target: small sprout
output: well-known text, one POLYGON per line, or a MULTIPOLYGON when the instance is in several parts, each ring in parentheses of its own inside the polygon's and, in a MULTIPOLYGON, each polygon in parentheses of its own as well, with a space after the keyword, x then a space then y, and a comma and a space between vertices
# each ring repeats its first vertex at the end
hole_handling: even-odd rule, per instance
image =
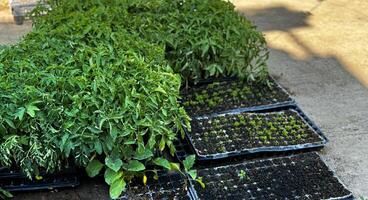
POLYGON ((238 91, 234 90, 231 92, 231 96, 233 97, 237 97, 238 95, 238 91))
POLYGON ((299 140, 303 139, 302 138, 302 136, 300 135, 298 135, 295 137, 299 140))
POLYGON ((260 140, 264 142, 267 141, 267 136, 260 136, 260 138, 259 136, 260 140))
POLYGON ((239 127, 240 125, 240 123, 239 122, 235 122, 234 125, 235 127, 239 127))
POLYGON ((221 145, 222 146, 218 147, 218 151, 221 152, 226 152, 226 150, 225 146, 221 145))
POLYGON ((216 102, 212 101, 214 100, 209 100, 208 104, 210 108, 211 107, 215 107, 216 106, 216 102))
POLYGON ((238 177, 241 179, 239 180, 248 179, 248 177, 245 171, 244 170, 240 170, 238 174, 238 177))

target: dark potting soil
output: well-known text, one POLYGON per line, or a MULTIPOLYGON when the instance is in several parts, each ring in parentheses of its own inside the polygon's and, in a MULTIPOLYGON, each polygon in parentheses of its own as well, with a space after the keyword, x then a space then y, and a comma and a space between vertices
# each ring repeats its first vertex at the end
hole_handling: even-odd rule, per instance
POLYGON ((188 89, 183 89, 182 94, 182 103, 187 112, 191 116, 200 116, 238 108, 261 106, 290 101, 292 101, 288 94, 271 79, 270 78, 269 83, 261 82, 256 82, 250 83, 237 80, 213 82, 209 84, 196 87, 194 86, 188 89))
POLYGON ((148 177, 148 181, 147 185, 143 185, 142 180, 133 180, 133 182, 129 184, 128 188, 119 199, 122 200, 128 199, 129 200, 169 200, 173 199, 178 200, 191 200, 188 190, 188 184, 185 180, 181 175, 174 173, 176 174, 160 174, 158 180, 154 180, 153 175, 152 177, 148 177))
POLYGON ((334 175, 316 153, 307 153, 290 156, 268 159, 232 165, 201 169, 198 170, 198 176, 203 178, 206 187, 202 188, 198 183, 194 183, 196 194, 200 199, 222 200, 227 199, 235 200, 242 199, 267 200, 280 199, 302 199, 315 200, 337 198, 335 199, 351 197, 351 192, 348 191, 334 175))
POLYGON ((299 145, 315 143, 323 141, 322 137, 312 129, 294 109, 287 109, 289 110, 261 113, 253 113, 245 112, 237 114, 224 114, 208 118, 194 119, 190 122, 192 128, 188 135, 197 154, 201 156, 206 156, 234 152, 239 152, 258 148, 271 147, 282 147, 294 145, 299 145))

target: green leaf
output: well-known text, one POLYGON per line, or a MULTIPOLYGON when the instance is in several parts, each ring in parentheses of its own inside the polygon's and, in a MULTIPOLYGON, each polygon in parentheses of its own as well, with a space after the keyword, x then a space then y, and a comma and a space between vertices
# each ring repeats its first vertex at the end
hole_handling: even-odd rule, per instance
MULTIPOLYGON (((3 194, 6 198, 12 198, 13 196, 11 193, 6 190, 5 190, 0 187, 0 194, 3 194)), ((1 195, 0 196, 1 198, 1 195)))
POLYGON ((113 170, 109 168, 107 168, 104 174, 105 182, 109 185, 111 185, 113 182, 122 177, 123 173, 122 171, 116 172, 113 170))
POLYGON ((194 181, 197 177, 197 170, 190 170, 187 172, 194 181))
POLYGON ((123 168, 127 170, 127 171, 136 172, 142 171, 145 170, 145 166, 140 162, 135 160, 130 161, 128 164, 126 164, 124 162, 123 167, 123 168))
POLYGON ((119 158, 106 157, 105 159, 105 163, 108 167, 116 172, 118 172, 123 164, 122 160, 119 158))
POLYGON ((157 158, 153 160, 153 163, 159 166, 161 166, 169 170, 171 170, 171 166, 169 161, 163 158, 157 158))
POLYGON ((6 118, 5 117, 5 121, 11 128, 16 129, 16 127, 14 123, 12 123, 14 122, 10 120, 6 118))
POLYGON ((153 155, 152 151, 149 149, 148 148, 144 149, 144 150, 140 152, 136 152, 134 156, 135 159, 140 160, 144 160, 152 157, 153 155))
POLYGON ((167 94, 165 90, 160 86, 159 86, 154 90, 156 92, 160 92, 164 94, 167 94))
POLYGON ((178 163, 170 163, 170 169, 176 171, 181 172, 180 168, 180 164, 178 163))
POLYGON ((99 173, 103 167, 104 166, 99 160, 95 159, 91 161, 87 164, 86 171, 89 177, 94 177, 99 174, 99 173))
POLYGON ((162 137, 159 144, 159 150, 162 151, 165 149, 165 138, 163 135, 162 137))
POLYGON ((24 107, 19 107, 21 108, 18 108, 16 113, 14 115, 16 120, 18 118, 21 122, 23 118, 26 110, 24 107))
POLYGON ((94 145, 95 147, 96 153, 100 155, 102 154, 103 150, 102 145, 100 141, 95 141, 94 145))
POLYGON ((187 157, 186 157, 184 161, 183 162, 184 167, 186 171, 189 171, 193 166, 195 162, 195 155, 191 155, 187 157))
POLYGON ((109 191, 110 195, 110 197, 113 199, 117 199, 126 188, 124 187, 126 187, 126 183, 123 178, 120 178, 116 180, 111 184, 109 191))
POLYGON ((36 111, 37 111, 41 110, 37 107, 31 104, 26 106, 26 111, 29 116, 34 117, 35 117, 36 111))

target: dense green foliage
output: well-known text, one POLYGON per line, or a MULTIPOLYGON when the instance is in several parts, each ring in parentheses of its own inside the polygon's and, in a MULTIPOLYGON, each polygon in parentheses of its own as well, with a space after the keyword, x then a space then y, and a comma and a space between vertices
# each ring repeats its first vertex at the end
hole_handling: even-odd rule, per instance
MULTIPOLYGON (((189 118, 178 102, 181 79, 180 74, 185 80, 195 81, 212 76, 236 76, 249 79, 260 78, 266 74, 265 60, 267 56, 262 35, 254 30, 250 23, 234 12, 231 5, 220 0, 212 1, 191 0, 187 1, 155 0, 147 2, 136 0, 95 0, 91 1, 71 0, 54 0, 48 2, 52 9, 47 15, 39 16, 37 12, 43 12, 41 7, 36 10, 33 29, 21 42, 9 48, 0 48, 0 165, 9 167, 18 166, 30 177, 38 175, 40 168, 51 172, 71 162, 84 167, 90 176, 96 176, 104 169, 106 183, 110 185, 110 195, 115 198, 120 195, 129 180, 134 177, 144 177, 148 165, 159 166, 168 169, 179 170, 179 164, 166 161, 160 152, 168 148, 172 155, 175 150, 173 143, 178 133, 183 131, 183 126, 189 126, 189 118)), ((190 169, 194 162, 194 157, 190 157, 184 163, 184 168, 195 180, 197 172, 190 169)))
POLYGON ((146 165, 160 163, 152 160, 158 156, 158 152, 167 147, 174 153, 173 141, 176 136, 175 130, 182 130, 182 121, 187 122, 188 117, 177 101, 180 85, 180 76, 173 74, 171 68, 163 63, 163 49, 156 45, 152 45, 131 34, 110 24, 104 17, 109 11, 107 7, 96 7, 92 5, 82 13, 77 7, 66 15, 62 7, 55 8, 50 15, 37 19, 35 28, 19 44, 1 51, 0 56, 0 144, 0 165, 7 166, 18 165, 30 176, 37 173, 40 168, 52 171, 64 165, 68 158, 72 158, 77 165, 86 166, 91 176, 98 174, 104 164, 111 180, 111 173, 120 178, 112 187, 111 195, 119 195, 125 184, 124 180, 128 180, 133 176, 144 172, 146 165), (51 17, 54 24, 58 24, 56 29, 49 25, 51 17))
POLYGON ((210 77, 227 76, 233 76, 248 80, 261 79, 265 78, 267 74, 266 61, 268 57, 268 53, 265 41, 261 33, 256 31, 255 27, 247 20, 234 11, 234 6, 229 2, 221 0, 155 0, 148 2, 144 0, 142 1, 134 1, 128 7, 128 20, 122 20, 122 23, 132 32, 137 33, 153 42, 165 45, 165 57, 176 72, 180 73, 184 79, 196 82, 210 77))

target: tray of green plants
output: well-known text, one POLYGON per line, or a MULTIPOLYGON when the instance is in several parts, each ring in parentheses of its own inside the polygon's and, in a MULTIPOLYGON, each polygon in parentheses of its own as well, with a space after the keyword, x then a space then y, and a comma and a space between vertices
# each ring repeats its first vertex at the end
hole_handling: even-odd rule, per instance
POLYGON ((352 193, 345 187, 324 162, 317 153, 306 153, 288 156, 284 156, 258 160, 248 161, 226 165, 208 166, 197 170, 198 174, 206 185, 204 189, 199 183, 193 183, 194 188, 194 192, 196 199, 255 199, 259 200, 270 199, 304 199, 317 200, 324 199, 345 200, 353 198, 352 193))
POLYGON ((191 149, 196 155, 198 160, 212 160, 257 153, 266 152, 288 151, 323 147, 328 141, 328 140, 314 122, 309 119, 298 106, 294 105, 271 110, 259 112, 236 112, 224 114, 220 114, 216 116, 196 118, 191 121, 191 131, 186 131, 186 137, 190 144, 191 149))
POLYGON ((79 177, 77 172, 75 168, 68 168, 58 172, 52 173, 41 172, 36 176, 31 179, 23 173, 18 170, 10 170, 6 168, 2 168, 0 171, 0 188, 1 188, 10 192, 26 191, 41 190, 45 190, 57 188, 74 187, 79 186, 79 177))
POLYGON ((124 193, 118 198, 119 200, 140 199, 154 200, 163 199, 168 199, 189 200, 193 199, 192 194, 192 190, 188 180, 187 177, 179 173, 173 172, 166 172, 160 171, 156 174, 150 173, 147 177, 148 182, 145 182, 145 178, 138 178, 133 180, 129 185, 124 193))
POLYGON ((249 111, 262 110, 280 107, 285 105, 294 104, 294 100, 292 100, 286 90, 281 87, 273 78, 269 77, 269 79, 265 81, 243 81, 235 79, 222 79, 199 83, 195 86, 183 89, 181 93, 182 95, 182 104, 189 115, 193 117, 207 115, 231 112, 235 110, 240 111, 249 111))

